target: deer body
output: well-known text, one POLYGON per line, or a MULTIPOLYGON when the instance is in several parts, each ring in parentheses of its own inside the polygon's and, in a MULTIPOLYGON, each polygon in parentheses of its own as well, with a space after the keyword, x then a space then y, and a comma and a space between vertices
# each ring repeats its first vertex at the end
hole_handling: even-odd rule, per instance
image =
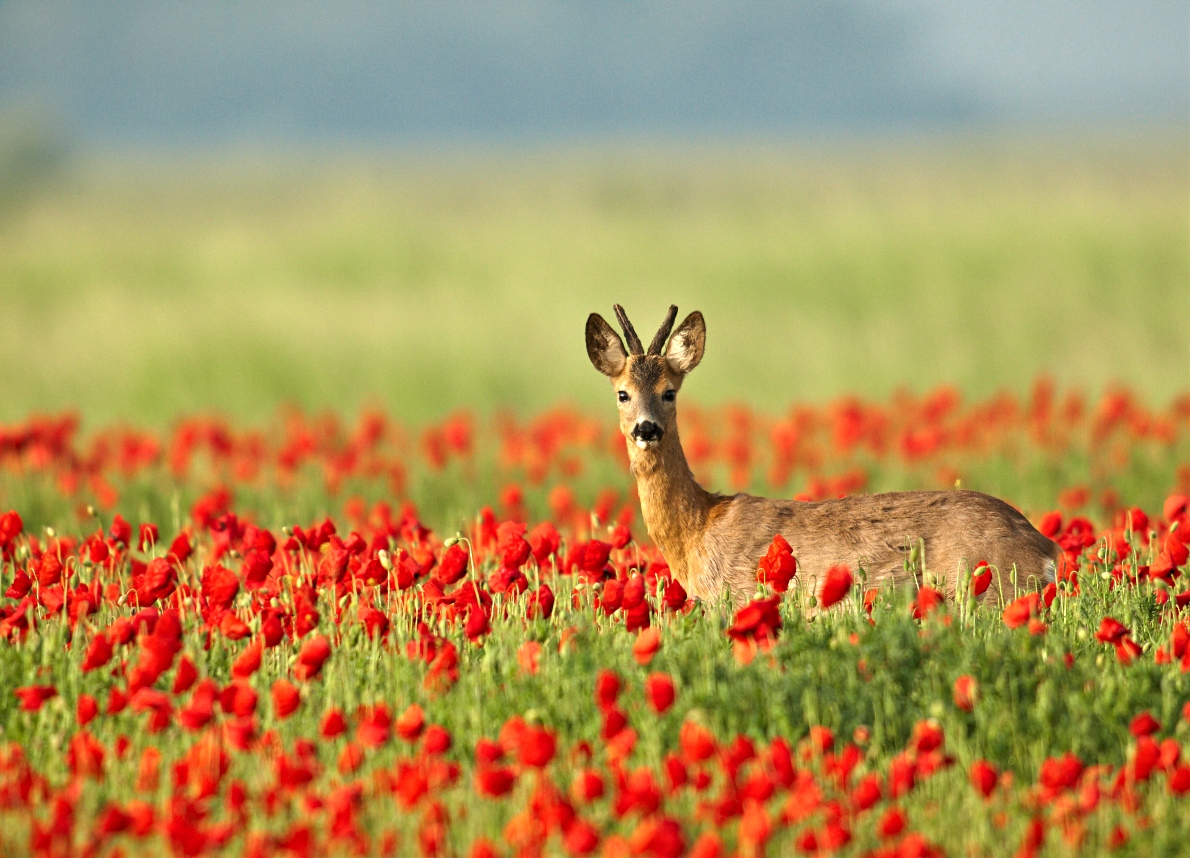
POLYGON ((727 593, 740 605, 755 592, 758 563, 778 533, 788 541, 798 562, 798 576, 804 586, 820 580, 828 567, 839 564, 866 571, 869 586, 909 583, 905 561, 916 546, 924 547, 924 567, 953 599, 963 570, 987 560, 1000 575, 998 585, 990 587, 984 599, 1013 598, 1018 588, 1030 588, 1054 580, 1058 546, 1035 530, 1020 513, 1001 500, 973 491, 921 491, 855 496, 820 502, 766 499, 745 494, 726 496, 709 492, 696 482, 685 459, 676 425, 676 394, 685 375, 702 359, 706 330, 700 313, 691 313, 665 345, 677 311, 674 306, 647 354, 619 305, 615 308, 625 330, 631 355, 604 319, 592 313, 587 326, 587 350, 595 366, 611 378, 620 404, 620 418, 647 530, 663 554, 674 576, 693 597, 714 600, 727 593), (1015 566, 1017 586, 1009 574, 1015 566))

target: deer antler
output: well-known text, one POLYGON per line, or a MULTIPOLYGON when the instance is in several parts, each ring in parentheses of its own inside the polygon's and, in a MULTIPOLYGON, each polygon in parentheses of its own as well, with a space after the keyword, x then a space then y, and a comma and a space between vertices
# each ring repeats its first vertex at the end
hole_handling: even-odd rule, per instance
POLYGON ((624 331, 629 351, 633 355, 644 355, 643 347, 640 339, 622 307, 618 304, 614 304, 613 308, 618 319, 624 331))
POLYGON ((647 353, 650 355, 660 355, 665 347, 666 341, 674 325, 679 308, 675 305, 671 305, 664 321, 651 343, 647 353))

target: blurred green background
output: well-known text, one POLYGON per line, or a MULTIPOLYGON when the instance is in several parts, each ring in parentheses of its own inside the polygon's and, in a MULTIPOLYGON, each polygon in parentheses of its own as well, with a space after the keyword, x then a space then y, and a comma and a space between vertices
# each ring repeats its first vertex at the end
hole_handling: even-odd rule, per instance
POLYGON ((117 420, 162 424, 178 413, 212 409, 240 419, 260 419, 288 401, 313 410, 379 404, 412 423, 459 409, 529 411, 561 401, 602 408, 607 384, 587 364, 582 333, 586 315, 621 301, 647 340, 670 302, 707 315, 708 354, 686 388, 700 402, 743 401, 773 412, 793 401, 954 383, 972 397, 1003 387, 1023 392, 1038 373, 1093 390, 1124 383, 1159 405, 1190 383, 1190 192, 1186 141, 1177 134, 1094 138, 1033 135, 1024 139, 951 136, 760 146, 489 148, 434 155, 378 150, 328 156, 136 154, 58 161, 9 148, 8 180, 0 209, 0 421, 13 422, 34 411, 80 408, 89 424, 117 420))

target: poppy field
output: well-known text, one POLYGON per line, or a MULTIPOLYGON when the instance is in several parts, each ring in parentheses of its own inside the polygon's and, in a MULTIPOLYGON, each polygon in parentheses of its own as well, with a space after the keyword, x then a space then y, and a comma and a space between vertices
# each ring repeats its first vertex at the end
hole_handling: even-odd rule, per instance
POLYGON ((75 415, 40 416, 0 427, 0 674, 0 852, 16 855, 369 855, 480 856, 1048 855, 1185 853, 1190 788, 1190 584, 1185 578, 1190 530, 1190 397, 1154 408, 1126 389, 1091 398, 1040 380, 1027 395, 967 401, 952 388, 876 402, 852 398, 765 414, 742 407, 682 408, 682 439, 692 468, 705 485, 810 500, 863 491, 960 486, 997 493, 1016 505, 1064 550, 1057 583, 1013 600, 987 592, 992 574, 978 565, 966 571, 960 602, 941 599, 927 556, 912 551, 913 591, 867 588, 863 569, 834 568, 822 581, 805 579, 780 539, 758 565, 755 598, 744 607, 690 600, 642 529, 620 434, 610 419, 568 409, 482 420, 463 412, 417 428, 375 411, 348 418, 286 411, 257 426, 188 415, 163 431, 119 425, 83 432, 75 415))

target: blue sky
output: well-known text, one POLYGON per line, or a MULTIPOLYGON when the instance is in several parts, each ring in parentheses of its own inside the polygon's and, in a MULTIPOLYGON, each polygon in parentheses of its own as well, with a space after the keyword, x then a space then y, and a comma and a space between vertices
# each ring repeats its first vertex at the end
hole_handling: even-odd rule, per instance
POLYGON ((47 114, 79 141, 104 145, 175 143, 564 139, 597 137, 786 135, 807 132, 874 132, 947 128, 1184 125, 1190 115, 1190 2, 890 0, 637 0, 493 0, 489 2, 214 2, 0 2, 0 112, 33 109, 47 114))

